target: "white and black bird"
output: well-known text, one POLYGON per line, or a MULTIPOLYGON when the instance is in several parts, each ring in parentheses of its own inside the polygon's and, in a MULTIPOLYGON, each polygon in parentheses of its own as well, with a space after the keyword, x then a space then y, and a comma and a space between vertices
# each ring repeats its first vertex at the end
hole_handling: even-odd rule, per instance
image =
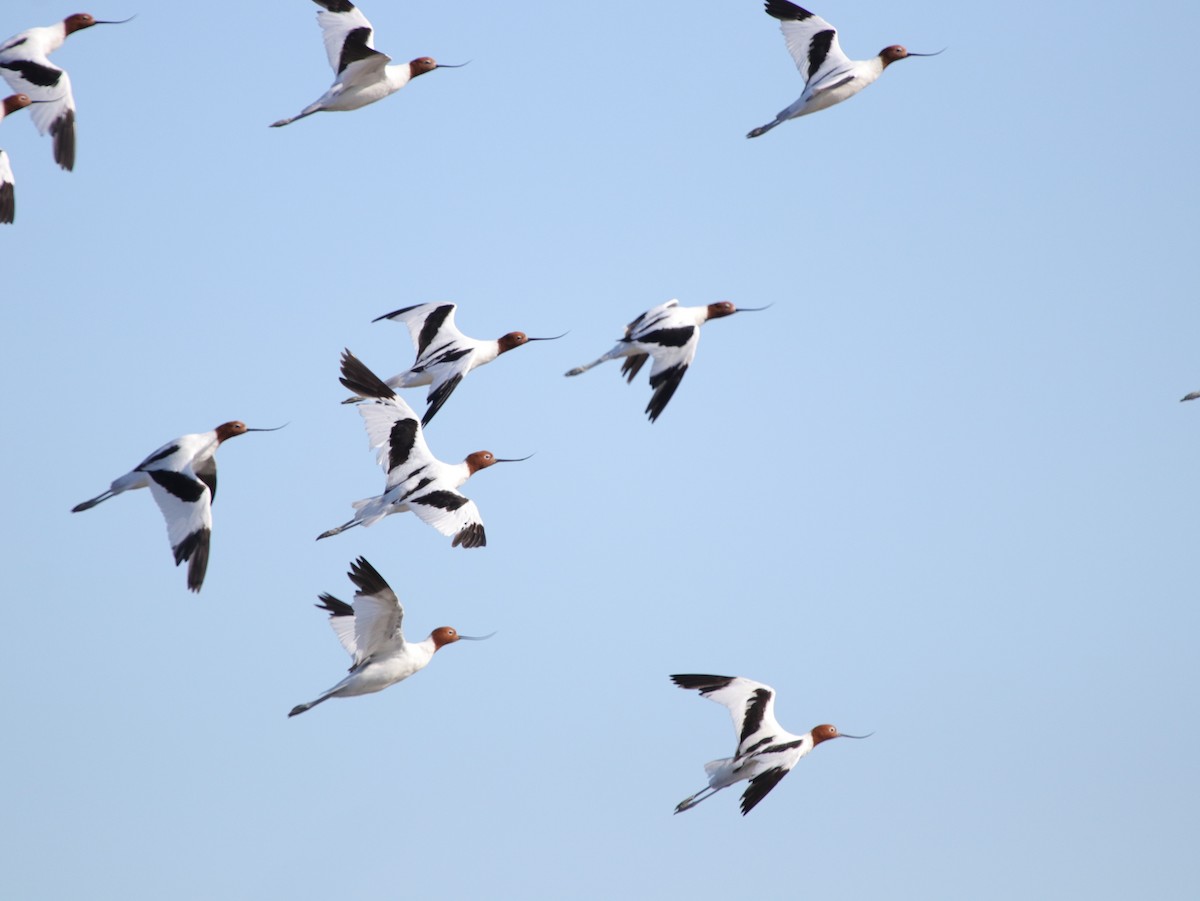
POLYGON ((624 336, 612 350, 592 362, 567 371, 565 376, 576 376, 608 360, 626 358, 620 371, 630 384, 650 356, 655 360, 649 377, 653 394, 645 410, 652 423, 658 418, 675 392, 695 356, 701 325, 709 320, 726 317, 738 312, 758 311, 766 308, 739 308, 727 301, 696 307, 682 307, 675 298, 643 313, 627 325, 624 336))
POLYGON ((215 452, 224 441, 250 431, 273 431, 278 429, 250 429, 242 421, 229 421, 208 432, 184 435, 156 450, 129 472, 113 481, 105 492, 74 507, 71 512, 81 512, 126 491, 149 487, 167 523, 168 537, 177 565, 188 560, 188 588, 196 593, 201 589, 207 569, 212 527, 211 506, 217 487, 215 452))
POLYGON ((841 737, 864 738, 869 736, 852 736, 841 733, 832 725, 820 725, 803 735, 794 735, 784 730, 775 719, 774 710, 775 692, 771 687, 745 678, 714 675, 678 674, 670 677, 677 686, 689 690, 698 690, 700 695, 726 707, 730 711, 739 742, 734 757, 712 760, 703 767, 710 780, 705 788, 683 800, 676 806, 675 813, 688 810, 722 789, 747 779, 750 783, 741 797, 741 811, 744 816, 761 801, 805 755, 821 742, 841 737))
POLYGON ((496 458, 489 450, 469 454, 462 463, 448 464, 435 458, 426 443, 420 423, 414 411, 385 383, 349 351, 345 350, 342 357, 340 382, 358 396, 368 399, 358 405, 368 434, 370 447, 378 450, 377 459, 387 475, 383 494, 352 503, 357 513, 351 520, 318 536, 318 541, 359 525, 369 526, 390 514, 409 511, 444 535, 453 537, 452 545, 473 548, 486 546, 486 534, 477 505, 457 490, 475 473, 498 463, 521 461, 496 458))
MULTIPOLYGON (((15 181, 8 154, 0 148, 0 223, 10 224, 15 220, 15 196, 14 189, 15 181)), ((27 94, 13 94, 0 101, 0 120, 13 113, 30 105, 32 101, 27 94)))
POLYGON ((131 20, 110 21, 98 20, 88 13, 79 13, 53 25, 28 29, 0 43, 0 72, 13 90, 26 94, 41 104, 31 110, 31 117, 40 134, 51 133, 54 159, 65 170, 73 170, 76 153, 75 117, 76 109, 69 76, 66 71, 50 62, 49 55, 60 47, 71 34, 100 24, 122 24, 131 20))
MULTIPOLYGON (((416 353, 416 359, 408 370, 386 380, 388 387, 407 388, 429 385, 426 410, 421 421, 422 426, 426 426, 462 381, 472 370, 491 362, 502 354, 533 341, 552 340, 559 338, 531 338, 521 331, 510 332, 494 340, 477 340, 464 335, 455 324, 456 305, 449 303, 430 303, 403 308, 376 318, 374 323, 385 319, 407 325, 416 353)), ((349 398, 345 403, 353 403, 361 398, 349 398)))
POLYGON ((302 713, 330 698, 354 696, 377 692, 407 678, 426 666, 440 648, 460 640, 484 640, 492 636, 466 636, 447 626, 435 628, 424 641, 406 642, 402 630, 404 609, 397 596, 384 579, 364 557, 352 562, 348 575, 357 588, 353 604, 348 604, 327 593, 320 594, 318 608, 330 613, 330 625, 353 661, 347 677, 312 701, 295 706, 289 713, 289 718, 302 713))
POLYGON ((391 65, 391 57, 374 49, 373 27, 360 10, 347 0, 314 0, 322 9, 317 15, 329 61, 335 73, 334 83, 323 95, 296 115, 273 122, 271 127, 280 127, 320 111, 347 111, 357 109, 382 99, 406 86, 411 80, 434 69, 462 67, 436 63, 431 57, 421 57, 401 65, 391 65))
POLYGON ((939 55, 913 53, 898 45, 887 46, 875 57, 859 61, 849 59, 840 47, 836 29, 819 16, 787 0, 765 0, 766 13, 779 20, 788 50, 800 72, 807 80, 801 97, 777 114, 774 120, 749 132, 747 138, 758 137, 787 120, 826 109, 853 96, 878 79, 886 67, 892 63, 911 56, 932 56, 939 55))

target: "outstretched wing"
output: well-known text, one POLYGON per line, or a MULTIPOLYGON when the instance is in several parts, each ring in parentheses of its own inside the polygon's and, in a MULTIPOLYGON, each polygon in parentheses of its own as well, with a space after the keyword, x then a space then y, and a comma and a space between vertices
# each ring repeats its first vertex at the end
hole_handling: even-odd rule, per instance
POLYGON ((200 590, 206 573, 212 525, 209 487, 188 468, 181 471, 166 469, 154 469, 147 471, 150 481, 151 492, 167 523, 168 535, 177 566, 185 560, 189 561, 188 588, 196 593, 200 590))
POLYGON ((415 495, 407 499, 408 506, 421 520, 446 536, 453 536, 452 546, 471 548, 486 546, 486 535, 478 509, 475 503, 456 490, 441 488, 415 495))
POLYGON ((451 347, 461 342, 466 337, 456 326, 454 316, 457 305, 448 303, 432 303, 406 307, 378 317, 375 321, 386 319, 407 325, 416 353, 413 369, 423 368, 434 362, 445 362, 441 357, 451 347))
POLYGON ((425 441, 420 422, 412 408, 347 349, 342 356, 342 384, 360 396, 375 399, 358 405, 368 436, 370 448, 377 450, 378 462, 387 474, 386 490, 396 488, 417 475, 435 460, 425 441))
POLYGON ((797 67, 806 80, 806 93, 814 93, 831 86, 852 64, 840 47, 836 29, 819 16, 787 0, 766 0, 765 7, 767 14, 781 21, 781 29, 788 49, 797 67))
MULTIPOLYGON (((355 615, 354 608, 349 604, 327 593, 321 593, 318 597, 321 604, 314 605, 330 614, 329 622, 339 641, 350 656, 357 662, 357 647, 355 633, 355 615)), ((351 670, 355 667, 352 663, 351 670)))
MULTIPOLYGON (((658 418, 677 389, 693 359, 698 345, 700 329, 696 324, 654 329, 643 333, 635 341, 655 359, 650 374, 650 385, 654 392, 645 410, 652 422, 658 418)), ((636 372, 636 367, 630 374, 630 379, 636 372)))
POLYGON ((741 757, 767 746, 783 732, 774 715, 774 690, 769 686, 745 678, 714 675, 679 674, 669 677, 681 688, 699 691, 702 696, 725 706, 730 712, 739 743, 736 756, 741 757))
POLYGON ((403 608, 393 590, 369 562, 360 556, 351 565, 349 576, 357 587, 354 603, 355 655, 353 670, 374 656, 398 651, 404 644, 401 628, 403 616, 403 608))
POLYGON ((54 159, 63 169, 72 170, 75 162, 75 108, 69 75, 43 55, 27 58, 12 59, 7 56, 0 57, 0 72, 14 91, 27 94, 34 102, 29 108, 32 121, 40 134, 48 133, 52 134, 54 159))
POLYGON ((323 39, 329 62, 335 73, 340 76, 352 64, 367 60, 373 65, 383 66, 390 61, 387 56, 374 49, 373 27, 365 15, 348 0, 313 0, 324 9, 318 13, 318 23, 322 30, 323 39))
POLYGON ((741 798, 740 805, 743 816, 749 813, 784 777, 789 772, 789 768, 773 767, 751 779, 747 788, 741 798))

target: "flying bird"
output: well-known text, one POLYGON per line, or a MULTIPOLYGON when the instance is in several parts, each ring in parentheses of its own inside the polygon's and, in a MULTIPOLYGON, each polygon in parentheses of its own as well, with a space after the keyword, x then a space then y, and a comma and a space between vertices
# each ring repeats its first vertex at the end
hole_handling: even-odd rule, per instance
POLYGON ((1181 402, 1194 400, 1200 397, 1200 391, 1195 391, 1188 394, 1181 398, 1181 402))
POLYGON ((156 450, 129 472, 113 481, 107 491, 75 506, 71 512, 83 512, 125 491, 149 487, 166 520, 169 539, 177 566, 188 560, 188 589, 199 592, 206 574, 212 527, 211 506, 217 487, 215 452, 224 441, 250 431, 273 431, 278 429, 250 429, 242 421, 229 421, 208 432, 184 435, 156 450))
POLYGON ((348 604, 327 593, 319 595, 320 604, 314 605, 330 614, 330 624, 341 643, 353 660, 348 676, 313 701, 295 706, 289 713, 289 718, 302 713, 330 698, 356 696, 380 691, 407 678, 425 667, 440 648, 460 640, 484 640, 492 636, 463 636, 453 628, 444 626, 434 630, 424 641, 406 642, 402 631, 403 607, 395 593, 370 563, 361 556, 352 562, 348 575, 357 588, 353 604, 348 604))
POLYGON ((318 536, 318 541, 359 525, 369 526, 390 514, 409 511, 444 535, 453 537, 452 546, 470 548, 486 546, 486 535, 477 506, 458 490, 474 473, 498 463, 520 461, 496 458, 489 450, 469 454, 462 463, 450 464, 437 460, 428 448, 417 415, 394 391, 350 352, 344 350, 341 365, 341 383, 359 396, 370 399, 357 406, 367 429, 370 447, 378 450, 377 459, 387 475, 383 494, 352 503, 357 513, 351 520, 318 536))
POLYGON ((767 14, 781 21, 781 28, 789 51, 806 82, 805 89, 799 99, 776 115, 773 121, 750 131, 747 138, 758 137, 787 120, 822 110, 848 99, 875 81, 889 64, 911 56, 935 56, 942 52, 927 54, 912 53, 899 45, 887 46, 875 58, 859 61, 850 60, 841 49, 836 29, 817 15, 787 0, 766 0, 765 7, 767 14))
POLYGON ((565 376, 576 376, 606 361, 624 357, 621 374, 631 383, 649 357, 655 358, 649 379, 653 394, 645 410, 652 423, 658 418, 675 392, 695 356, 701 325, 708 320, 730 316, 737 312, 759 311, 766 308, 739 308, 727 301, 696 307, 681 307, 675 298, 643 313, 627 325, 624 336, 612 350, 590 363, 569 370, 565 376))
POLYGON ((357 109, 382 99, 406 86, 411 80, 434 69, 462 67, 436 63, 431 57, 421 57, 401 65, 391 65, 390 57, 374 49, 373 27, 360 10, 347 0, 314 0, 322 9, 317 15, 329 61, 335 73, 335 80, 326 93, 295 116, 275 121, 270 127, 281 127, 320 111, 347 111, 357 109))
POLYGON ((705 788, 683 800, 676 806, 675 814, 690 809, 717 792, 740 781, 749 780, 749 784, 741 798, 742 815, 749 813, 805 755, 821 742, 841 737, 865 738, 870 736, 852 736, 841 733, 832 725, 820 725, 803 735, 794 735, 781 728, 774 716, 775 692, 771 687, 745 678, 713 675, 679 674, 670 677, 677 686, 689 690, 698 690, 701 696, 723 705, 730 711, 739 742, 735 756, 711 761, 704 766, 710 781, 705 788))
POLYGON ((31 111, 32 120, 40 134, 52 134, 54 159, 65 170, 73 170, 76 154, 75 107, 69 74, 49 61, 49 55, 60 47, 71 34, 100 24, 122 24, 131 20, 110 21, 98 20, 88 13, 77 13, 51 26, 30 28, 0 43, 0 72, 13 90, 27 94, 36 102, 43 103, 31 111))
MULTIPOLYGON (((429 385, 426 411, 421 420, 423 428, 427 425, 468 373, 496 359, 499 355, 533 341, 550 340, 557 338, 529 338, 523 331, 510 332, 494 340, 477 340, 464 335, 455 325, 456 304, 430 303, 403 308, 376 318, 375 322, 385 319, 406 324, 417 354, 412 366, 406 371, 385 381, 390 388, 408 388, 429 385)), ((354 396, 343 403, 352 403, 362 399, 354 396)))
MULTIPOLYGON (((15 216, 15 201, 14 186, 15 182, 8 154, 0 148, 0 223, 13 223, 15 216)), ((0 120, 12 113, 29 106, 32 101, 26 94, 13 94, 0 101, 0 120)))

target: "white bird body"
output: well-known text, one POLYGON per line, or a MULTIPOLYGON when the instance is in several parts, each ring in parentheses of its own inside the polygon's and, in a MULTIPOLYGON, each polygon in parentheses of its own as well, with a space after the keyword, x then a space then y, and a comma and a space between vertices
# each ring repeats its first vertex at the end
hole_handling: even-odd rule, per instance
MULTIPOLYGON (((390 388, 410 388, 430 385, 427 400, 428 406, 420 424, 425 427, 468 373, 494 360, 503 353, 532 341, 552 339, 530 338, 521 331, 510 332, 495 340, 479 340, 464 335, 455 325, 456 304, 432 303, 407 307, 379 317, 375 321, 386 319, 407 325, 417 358, 409 369, 386 380, 390 388)), ((350 398, 347 403, 360 399, 350 398)))
POLYGON ((76 153, 75 118, 76 109, 69 74, 49 60, 49 56, 63 45, 69 35, 97 24, 121 24, 97 20, 89 14, 79 13, 53 25, 28 29, 0 43, 0 72, 13 90, 29 95, 38 105, 30 111, 32 120, 41 135, 52 134, 54 159, 65 170, 73 170, 76 153))
POLYGON ((432 58, 422 57, 400 65, 391 65, 391 57, 374 49, 373 27, 365 15, 348 0, 313 0, 323 8, 317 14, 329 62, 335 73, 335 81, 323 95, 295 116, 276 121, 271 127, 280 127, 320 111, 348 111, 357 109, 378 101, 403 88, 414 78, 435 69, 454 66, 439 66, 432 58))
MULTIPOLYGON (((631 383, 648 358, 653 357, 654 362, 650 375, 650 384, 654 392, 645 410, 651 422, 657 419, 675 392, 695 356, 702 324, 712 319, 725 317, 740 311, 731 302, 723 302, 695 307, 680 307, 678 300, 672 299, 643 313, 627 325, 624 337, 608 352, 596 360, 566 372, 565 376, 576 376, 608 360, 626 358, 620 373, 631 383)), ((743 313, 753 308, 742 308, 743 313)))
POLYGON ((248 429, 241 421, 230 421, 209 432, 184 435, 160 447, 130 471, 112 481, 108 490, 74 507, 71 512, 81 512, 126 491, 149 487, 166 521, 169 540, 177 565, 189 560, 188 587, 197 593, 202 586, 208 562, 212 528, 211 507, 217 484, 215 452, 223 441, 249 431, 265 431, 258 429, 248 429))
POLYGON ((764 798, 794 766, 818 744, 824 741, 844 736, 832 725, 820 725, 804 735, 795 735, 783 729, 774 717, 775 691, 769 686, 741 677, 683 674, 670 676, 677 686, 689 690, 698 690, 702 696, 723 705, 730 711, 739 742, 734 757, 712 760, 703 767, 710 780, 705 788, 680 802, 674 813, 690 809, 720 790, 741 781, 750 780, 741 800, 742 815, 746 814, 764 798))
MULTIPOLYGON (((0 149, 0 223, 13 223, 15 216, 15 195, 14 190, 15 180, 8 155, 4 150, 0 149)), ((0 121, 8 115, 30 105, 32 101, 27 94, 13 94, 0 101, 0 121)))
POLYGON ((439 627, 421 642, 407 642, 402 633, 403 607, 395 593, 365 558, 360 557, 351 564, 349 576, 358 588, 352 606, 328 594, 321 594, 318 608, 330 612, 330 625, 352 659, 349 675, 311 702, 295 706, 287 716, 295 716, 332 697, 349 697, 377 692, 407 678, 427 666, 438 649, 461 639, 480 640, 491 636, 474 637, 461 635, 452 627, 439 627))
POLYGON ((344 524, 321 534, 318 540, 359 525, 368 526, 393 513, 411 512, 444 535, 453 537, 452 546, 481 547, 486 545, 486 536, 477 505, 457 490, 476 472, 502 461, 488 451, 476 451, 460 463, 445 463, 434 457, 425 441, 421 425, 412 409, 387 385, 349 351, 344 351, 341 383, 368 401, 358 405, 368 434, 370 448, 378 450, 377 459, 387 475, 384 493, 354 502, 355 516, 344 524))
POLYGON ((800 98, 777 114, 774 120, 749 132, 747 138, 758 137, 785 121, 826 109, 853 96, 877 80, 887 66, 896 61, 911 56, 937 55, 910 53, 900 45, 891 45, 869 60, 850 60, 841 49, 836 29, 819 16, 787 0, 765 0, 766 13, 779 20, 788 49, 806 82, 805 89, 800 98))

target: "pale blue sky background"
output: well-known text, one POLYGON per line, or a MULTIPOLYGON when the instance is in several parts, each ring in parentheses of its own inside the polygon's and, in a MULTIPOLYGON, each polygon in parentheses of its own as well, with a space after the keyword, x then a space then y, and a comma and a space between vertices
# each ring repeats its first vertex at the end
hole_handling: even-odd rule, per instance
MULTIPOLYGON (((471 65, 429 75, 375 107, 266 128, 321 95, 330 80, 311 2, 217 5, 111 0, 84 10, 133 23, 76 34, 54 58, 72 73, 79 110, 77 171, 63 174, 23 113, 0 124, 17 175, 18 223, 2 229, 6 515, 0 897, 16 899, 479 899, 1193 897, 1197 890, 1197 588, 1200 409, 1176 401, 1200 385, 1194 48, 1200 14, 1192 4, 878 2, 819 5, 855 59, 895 42, 943 57, 899 63, 861 97, 748 142, 743 135, 797 97, 803 85, 760 2, 566 4, 380 1, 366 5, 384 52, 471 65), (344 345, 386 377, 412 360, 404 328, 370 319, 400 306, 450 299, 469 335, 571 333, 518 351, 470 377, 429 428, 429 444, 447 461, 481 448, 533 460, 484 472, 467 486, 487 522, 489 547, 465 553, 405 515, 315 544, 383 481, 335 375, 344 345), (331 702, 292 721, 285 712, 339 680, 348 661, 313 603, 321 590, 348 597, 347 564, 363 553, 403 596, 412 638, 444 623, 494 640, 445 649, 426 672, 377 696, 331 702), (822 721, 874 738, 821 746, 746 819, 732 790, 677 818, 672 807, 704 784, 703 763, 734 749, 725 711, 669 684, 669 672, 738 673, 776 686, 780 722, 799 733, 822 721), (67 512, 167 440, 235 418, 283 432, 243 437, 222 449, 211 566, 202 594, 188 594, 149 493, 130 494, 80 516, 67 512), (669 298, 773 308, 706 325, 696 364, 657 425, 644 420, 647 385, 625 386, 614 362, 571 381, 561 373, 606 351, 632 316, 669 298)), ((56 3, 6 0, 3 35, 80 10, 56 3)))

